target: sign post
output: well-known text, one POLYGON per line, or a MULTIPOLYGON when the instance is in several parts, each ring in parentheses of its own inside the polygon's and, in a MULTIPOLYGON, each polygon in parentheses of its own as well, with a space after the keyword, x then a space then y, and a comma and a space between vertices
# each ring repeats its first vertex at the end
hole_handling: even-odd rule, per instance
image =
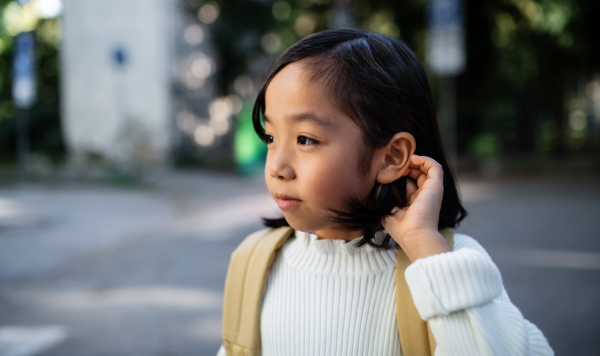
POLYGON ((441 128, 445 143, 452 161, 456 162, 457 150, 456 125, 456 99, 455 76, 461 73, 466 67, 464 19, 464 7, 463 0, 427 0, 427 16, 428 23, 426 53, 426 61, 429 71, 440 78, 439 97, 439 107, 441 128))
POLYGON ((33 32, 24 32, 14 36, 14 51, 12 87, 13 100, 17 109, 16 123, 17 133, 17 158, 21 174, 25 173, 28 167, 29 145, 29 110, 36 98, 35 57, 35 37, 33 32))

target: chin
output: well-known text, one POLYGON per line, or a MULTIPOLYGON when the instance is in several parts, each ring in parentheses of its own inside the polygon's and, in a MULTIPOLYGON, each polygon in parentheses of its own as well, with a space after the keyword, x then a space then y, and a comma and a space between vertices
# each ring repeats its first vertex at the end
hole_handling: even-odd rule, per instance
POLYGON ((314 224, 314 222, 307 221, 303 219, 298 219, 293 217, 287 216, 285 213, 284 216, 289 225, 295 230, 306 232, 312 232, 322 230, 328 227, 321 224, 314 224))

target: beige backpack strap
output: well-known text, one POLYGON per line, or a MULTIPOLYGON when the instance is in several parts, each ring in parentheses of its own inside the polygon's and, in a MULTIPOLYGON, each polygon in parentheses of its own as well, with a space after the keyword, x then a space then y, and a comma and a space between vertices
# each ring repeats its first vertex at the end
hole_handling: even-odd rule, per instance
MULTIPOLYGON (((434 355, 436 345, 435 340, 427 322, 421 319, 413 300, 410 290, 406 281, 404 272, 411 262, 402 250, 399 247, 397 251, 396 276, 396 294, 397 320, 399 332, 400 344, 403 356, 415 356, 434 355)), ((439 231, 444 237, 452 251, 454 247, 454 229, 443 229, 439 231)))
POLYGON ((232 254, 225 283, 223 314, 223 342, 227 356, 238 355, 251 356, 260 355, 260 317, 264 292, 267 282, 269 269, 275 257, 277 251, 290 236, 294 230, 288 227, 281 227, 276 229, 267 229, 256 232, 247 237, 232 254))

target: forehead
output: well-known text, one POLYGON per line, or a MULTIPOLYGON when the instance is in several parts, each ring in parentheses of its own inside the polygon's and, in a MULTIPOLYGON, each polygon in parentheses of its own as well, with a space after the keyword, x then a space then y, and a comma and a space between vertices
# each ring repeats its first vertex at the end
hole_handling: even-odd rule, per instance
POLYGON ((281 69, 273 78, 267 87, 265 94, 265 122, 271 122, 283 117, 290 118, 295 122, 305 121, 309 121, 326 126, 332 126, 337 124, 341 120, 351 120, 343 113, 338 108, 331 99, 329 94, 322 82, 318 79, 312 80, 310 71, 305 66, 298 62, 294 62, 281 69))

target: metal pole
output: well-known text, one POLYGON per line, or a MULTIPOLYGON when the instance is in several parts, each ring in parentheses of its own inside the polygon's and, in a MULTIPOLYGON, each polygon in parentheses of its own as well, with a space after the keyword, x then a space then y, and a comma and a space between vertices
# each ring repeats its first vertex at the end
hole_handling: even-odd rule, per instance
POLYGON ((455 167, 457 162, 457 148, 456 111, 456 95, 455 78, 451 76, 440 77, 440 116, 442 137, 445 144, 448 156, 452 166, 455 167))
POLYGON ((17 158, 19 169, 19 173, 23 176, 27 173, 28 169, 29 147, 29 110, 25 108, 17 108, 16 115, 16 127, 17 143, 16 141, 17 149, 17 158))

